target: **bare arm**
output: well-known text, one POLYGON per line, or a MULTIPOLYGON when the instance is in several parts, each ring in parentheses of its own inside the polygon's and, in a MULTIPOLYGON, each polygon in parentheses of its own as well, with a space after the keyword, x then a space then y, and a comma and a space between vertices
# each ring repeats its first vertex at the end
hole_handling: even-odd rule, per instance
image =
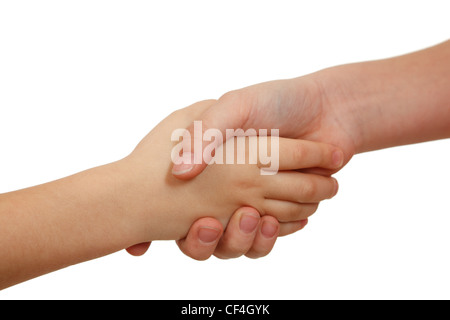
POLYGON ((88 170, 69 177, 34 187, 0 195, 0 289, 5 287, 73 264, 92 259, 114 252, 137 242, 135 228, 132 224, 133 220, 126 216, 124 208, 118 203, 119 195, 123 190, 124 182, 120 181, 124 176, 121 167, 115 163, 88 170))
POLYGON ((340 122, 345 130, 349 132, 355 144, 356 153, 396 146, 440 139, 450 137, 450 40, 439 45, 406 55, 388 59, 344 65, 320 71, 316 75, 322 88, 322 96, 328 117, 340 122))
POLYGON ((253 207, 263 214, 270 211, 276 219, 283 221, 284 231, 276 223, 273 237, 293 232, 305 225, 301 223, 315 212, 320 201, 333 197, 337 191, 337 182, 333 178, 300 173, 295 170, 313 167, 334 168, 333 155, 338 148, 327 144, 291 139, 280 139, 279 150, 280 156, 278 175, 261 175, 257 164, 236 165, 212 165, 205 174, 191 182, 180 181, 170 175, 170 161, 172 149, 175 144, 171 139, 173 130, 185 126, 213 103, 213 101, 203 101, 173 113, 152 130, 138 145, 130 155, 116 162, 84 171, 62 179, 37 186, 0 195, 0 289, 31 278, 77 263, 103 256, 136 244, 156 240, 179 240, 185 238, 190 226, 198 219, 207 216, 218 219, 222 229, 227 225, 232 213, 242 206, 253 207))
MULTIPOLYGON (((311 74, 291 79, 270 81, 231 91, 225 94, 209 109, 202 115, 203 127, 221 129, 225 135, 225 128, 256 128, 278 128, 282 137, 305 139, 330 143, 339 147, 344 151, 345 163, 356 153, 450 137, 450 40, 433 47, 405 55, 387 59, 357 63, 333 67, 311 74)), ((184 167, 174 166, 173 172, 176 177, 186 180, 191 179, 201 173, 206 164, 194 164, 189 171, 184 167)))

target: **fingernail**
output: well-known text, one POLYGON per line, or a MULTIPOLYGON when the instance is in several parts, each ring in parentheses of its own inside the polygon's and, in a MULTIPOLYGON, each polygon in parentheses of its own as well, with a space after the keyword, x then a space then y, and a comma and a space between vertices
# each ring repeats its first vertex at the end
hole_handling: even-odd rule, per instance
POLYGON ((254 232, 259 222, 259 216, 254 213, 246 213, 241 216, 239 227, 241 231, 247 234, 254 232))
POLYGON ((177 164, 173 166, 172 170, 172 174, 176 175, 180 175, 188 172, 192 170, 194 166, 193 154, 189 152, 186 152, 182 154, 181 160, 182 160, 181 164, 177 164))
POLYGON ((344 161, 344 155, 342 151, 340 150, 335 150, 332 155, 332 162, 334 166, 338 168, 342 166, 344 161))
POLYGON ((208 227, 201 227, 198 232, 198 237, 200 241, 206 244, 212 243, 216 241, 218 239, 220 232, 220 230, 214 228, 208 227))
POLYGON ((178 165, 174 165, 172 169, 172 174, 177 175, 181 175, 188 172, 192 170, 194 166, 193 164, 188 165, 186 164, 182 164, 178 165))
POLYGON ((262 226, 261 228, 261 232, 266 238, 270 238, 274 237, 277 232, 278 228, 278 226, 266 221, 264 221, 262 226))

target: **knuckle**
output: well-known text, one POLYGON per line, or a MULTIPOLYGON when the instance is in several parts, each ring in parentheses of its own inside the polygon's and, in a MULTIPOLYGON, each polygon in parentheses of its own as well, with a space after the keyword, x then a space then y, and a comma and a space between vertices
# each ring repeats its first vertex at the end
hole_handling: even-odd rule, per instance
POLYGON ((181 111, 182 110, 178 109, 174 111, 172 111, 169 115, 169 117, 175 117, 180 116, 181 112, 181 111))
POLYGON ((339 188, 339 184, 337 180, 333 178, 331 178, 331 186, 330 197, 328 198, 333 198, 338 192, 339 188))
POLYGON ((249 248, 243 249, 242 246, 238 243, 230 243, 228 247, 229 256, 236 258, 241 256, 244 254, 245 254, 248 249, 249 248))
POLYGON ((217 250, 213 253, 213 257, 214 256, 219 259, 224 260, 232 259, 232 257, 229 257, 221 252, 220 250, 216 249, 217 250))
POLYGON ((234 188, 235 190, 239 190, 239 192, 243 192, 243 191, 247 194, 251 193, 252 194, 257 193, 261 193, 263 192, 259 190, 262 190, 261 186, 257 184, 257 179, 244 179, 240 178, 242 179, 237 179, 232 182, 231 184, 234 188))
POLYGON ((305 150, 303 145, 299 143, 299 145, 298 143, 294 149, 293 147, 293 154, 292 156, 295 163, 298 164, 302 163, 303 160, 305 155, 305 150))
POLYGON ((244 243, 240 241, 225 241, 222 246, 220 254, 221 254, 222 259, 228 258, 227 259, 237 258, 245 254, 249 249, 250 245, 246 243, 244 243))
POLYGON ((315 204, 311 204, 309 210, 306 211, 308 211, 304 218, 307 218, 311 216, 317 211, 319 204, 317 203, 315 204))
POLYGON ((208 260, 211 256, 211 254, 207 253, 209 254, 200 254, 193 256, 189 256, 193 259, 199 261, 204 261, 208 260))
POLYGON ((303 185, 303 189, 302 191, 305 198, 310 200, 311 199, 315 199, 318 193, 318 187, 314 180, 312 180, 303 185))
POLYGON ((292 221, 298 221, 306 219, 313 215, 317 210, 318 208, 318 203, 313 203, 315 204, 309 204, 302 206, 301 214, 300 212, 296 219, 292 219, 292 221))
POLYGON ((218 100, 221 102, 232 102, 230 103, 236 102, 241 100, 242 96, 242 94, 240 90, 231 90, 233 91, 229 91, 222 95, 218 100))
POLYGON ((312 204, 311 207, 312 210, 311 211, 312 214, 316 212, 318 210, 319 204, 320 203, 314 203, 316 204, 312 204))
POLYGON ((244 123, 248 120, 250 111, 255 102, 254 95, 252 91, 244 88, 245 89, 238 89, 227 92, 221 96, 218 100, 218 104, 222 104, 227 106, 232 112, 237 114, 243 121, 242 123, 244 123))
POLYGON ((285 222, 294 221, 301 219, 302 216, 303 218, 305 211, 304 206, 302 205, 298 205, 295 209, 288 213, 285 218, 285 222))
POLYGON ((248 252, 244 255, 248 258, 253 259, 258 259, 268 255, 269 254, 271 250, 267 250, 263 248, 259 248, 259 247, 257 248, 253 248, 248 252))

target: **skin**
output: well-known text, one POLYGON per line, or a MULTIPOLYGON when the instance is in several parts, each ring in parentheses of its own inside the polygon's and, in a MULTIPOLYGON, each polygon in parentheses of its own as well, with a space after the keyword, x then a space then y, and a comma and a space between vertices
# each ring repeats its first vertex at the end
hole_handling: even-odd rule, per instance
MULTIPOLYGON (((217 101, 209 100, 175 112, 165 119, 143 139, 129 156, 118 161, 78 173, 71 176, 37 186, 0 195, 0 289, 4 288, 55 270, 112 253, 134 245, 157 240, 174 240, 189 239, 188 232, 191 225, 202 216, 220 223, 213 228, 200 229, 198 233, 213 239, 216 232, 221 233, 230 220, 232 213, 243 207, 254 207, 260 215, 272 215, 260 229, 271 232, 271 236, 254 237, 265 246, 273 242, 279 234, 291 232, 300 228, 303 220, 315 212, 320 201, 333 197, 337 191, 336 179, 319 175, 302 173, 295 170, 319 166, 330 169, 335 168, 331 155, 338 149, 332 145, 292 139, 280 139, 280 172, 275 175, 260 175, 260 164, 210 165, 198 179, 183 181, 172 176, 170 156, 174 143, 170 139, 173 129, 185 127, 217 101), (277 220, 283 221, 283 229, 278 225, 277 220)), ((241 223, 244 216, 255 215, 255 211, 240 211, 231 220, 232 224, 241 223)), ((141 250, 146 250, 147 244, 143 244, 141 250)))
MULTIPOLYGON (((405 55, 381 60, 357 63, 333 67, 304 76, 292 79, 271 81, 232 91, 225 94, 210 108, 201 115, 204 128, 217 128, 224 132, 226 128, 280 128, 280 136, 326 142, 340 147, 344 153, 344 163, 348 163, 354 154, 397 146, 446 138, 450 137, 450 40, 438 45, 405 55)), ((243 238, 236 225, 228 226, 225 234, 219 242, 224 244, 217 249, 214 243, 199 250, 189 250, 192 257, 203 257, 216 253, 222 257, 226 251, 230 257, 247 254, 253 247, 248 238, 243 238), (234 246, 226 247, 231 236, 235 237, 234 246)), ((192 166, 190 171, 180 174, 176 172, 181 170, 186 171, 187 167, 174 166, 173 171, 177 179, 189 180, 199 175, 206 166, 202 164, 192 166)), ((326 176, 336 170, 313 170, 326 176)), ((190 243, 184 243, 184 251, 189 246, 195 247, 195 236, 190 243)), ((258 249, 266 254, 270 252, 271 246, 258 249)), ((204 225, 214 223, 206 220, 204 225)), ((191 232, 196 231, 197 224, 191 232)))
MULTIPOLYGON (((326 142, 340 147, 343 151, 344 159, 328 154, 329 164, 324 170, 308 170, 328 174, 341 168, 336 163, 348 162, 354 154, 389 147, 450 137, 450 41, 439 45, 400 57, 335 67, 299 78, 268 82, 229 92, 203 110, 196 118, 203 121, 205 128, 281 128, 280 136, 326 142)), ((156 231, 153 218, 163 220, 171 214, 151 216, 153 201, 149 200, 150 192, 141 186, 162 172, 173 187, 177 184, 173 179, 189 180, 203 172, 206 166, 198 165, 188 172, 172 178, 169 171, 159 171, 147 164, 152 142, 145 148, 138 148, 132 157, 107 165, 89 170, 48 184, 0 195, 0 242, 2 246, 0 253, 0 288, 76 263, 101 256, 128 246, 131 253, 142 254, 148 248, 149 242, 164 235, 161 230, 156 231), (142 181, 141 168, 148 179, 142 181), (146 160, 139 159, 140 149, 146 160), (158 234, 151 235, 152 230, 158 234)), ((239 207, 230 219, 228 227, 223 234, 223 219, 227 215, 218 208, 216 217, 213 203, 208 208, 196 206, 189 219, 184 219, 185 230, 176 227, 168 237, 181 237, 178 242, 183 252, 195 258, 204 259, 213 254, 227 258, 246 254, 252 257, 257 257, 268 253, 282 229, 276 218, 266 215, 258 219, 259 212, 247 206, 243 199, 235 198, 232 202, 239 207), (244 233, 242 219, 248 214, 258 221, 250 232, 244 233), (271 237, 264 238, 264 231, 270 231, 271 237), (198 219, 202 213, 213 217, 198 219)), ((270 212, 261 201, 261 189, 250 187, 254 206, 263 212, 270 212)), ((190 206, 178 207, 177 217, 190 206)), ((305 223, 298 219, 294 229, 303 227, 305 223)), ((176 194, 183 205, 183 192, 176 194)), ((161 168, 171 168, 168 160, 161 168)), ((213 170, 208 170, 200 176, 206 175, 213 170)), ((162 155, 156 151, 155 159, 162 155)))

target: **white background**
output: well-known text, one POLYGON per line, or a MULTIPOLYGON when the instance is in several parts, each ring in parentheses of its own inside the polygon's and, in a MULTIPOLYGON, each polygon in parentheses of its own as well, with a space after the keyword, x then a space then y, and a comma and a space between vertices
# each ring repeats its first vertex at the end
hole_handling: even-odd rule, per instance
MULTIPOLYGON (((421 49, 447 40, 450 34, 449 1, 240 1, 0 1, 0 193, 46 182, 123 157, 161 120, 172 111, 202 99, 217 98, 227 91, 267 80, 295 77, 338 64, 389 57, 421 49)), ((279 239, 270 256, 256 260, 243 258, 226 261, 212 258, 205 262, 197 262, 183 255, 173 242, 154 242, 145 257, 131 257, 124 251, 54 272, 1 291, 0 299, 413 299, 450 298, 450 211, 449 196, 450 174, 450 140, 443 140, 357 155, 337 176, 341 190, 335 199, 324 202, 302 232, 279 239)))

